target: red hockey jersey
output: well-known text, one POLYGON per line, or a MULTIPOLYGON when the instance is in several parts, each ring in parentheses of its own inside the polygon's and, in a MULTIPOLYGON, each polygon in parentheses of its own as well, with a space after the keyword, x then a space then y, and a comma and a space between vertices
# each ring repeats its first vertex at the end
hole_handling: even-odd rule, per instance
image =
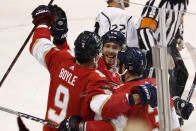
MULTIPOLYGON (((48 98, 47 110, 45 118, 47 120, 59 124, 66 117, 73 115, 80 115, 80 111, 82 104, 83 98, 85 98, 86 94, 85 90, 87 89, 95 91, 91 94, 97 95, 95 94, 101 94, 105 93, 101 88, 103 84, 108 88, 110 84, 107 81, 106 77, 99 71, 89 67, 83 67, 78 65, 74 63, 75 58, 71 54, 70 50, 62 49, 58 49, 50 40, 50 31, 45 25, 41 25, 35 30, 32 42, 30 46, 30 52, 41 64, 47 68, 50 74, 50 84, 48 98)), ((57 131, 57 129, 44 125, 43 131, 57 131)))
MULTIPOLYGON (((144 107, 143 108, 141 104, 137 105, 132 107, 134 108, 130 108, 128 112, 125 113, 128 118, 131 119, 141 120, 146 122, 146 124, 150 126, 150 130, 157 131, 158 131, 159 125, 159 121, 158 112, 157 108, 153 108, 149 105, 147 105, 144 107)), ((156 83, 155 79, 151 78, 147 78, 145 79, 139 79, 124 83, 124 85, 123 86, 119 86, 118 88, 114 90, 114 93, 122 93, 126 92, 129 93, 131 88, 133 88, 135 86, 143 85, 148 83, 154 85, 152 86, 156 87, 156 83)), ((173 106, 173 101, 170 97, 171 108, 172 112, 172 128, 174 129, 178 127, 178 121, 176 121, 177 117, 175 114, 174 105, 173 106)))
POLYGON ((103 58, 101 57, 98 62, 98 68, 97 69, 105 75, 109 82, 110 82, 115 85, 121 84, 120 78, 119 74, 111 71, 107 69, 107 67, 105 62, 103 58))

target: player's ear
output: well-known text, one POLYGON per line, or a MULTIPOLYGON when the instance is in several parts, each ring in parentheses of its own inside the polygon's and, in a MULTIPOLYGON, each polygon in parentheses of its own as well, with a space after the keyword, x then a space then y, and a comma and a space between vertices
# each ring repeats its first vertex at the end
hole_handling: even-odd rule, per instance
POLYGON ((122 71, 123 73, 126 69, 125 65, 123 63, 122 67, 122 71))

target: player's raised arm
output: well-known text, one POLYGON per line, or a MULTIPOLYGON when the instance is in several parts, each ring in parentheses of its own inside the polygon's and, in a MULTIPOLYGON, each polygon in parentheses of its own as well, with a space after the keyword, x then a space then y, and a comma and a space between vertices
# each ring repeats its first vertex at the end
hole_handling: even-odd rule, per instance
POLYGON ((45 59, 45 55, 54 47, 56 47, 52 44, 51 39, 49 27, 52 25, 53 21, 53 17, 48 7, 49 6, 44 5, 40 5, 32 12, 33 24, 37 25, 37 27, 34 32, 32 41, 30 45, 30 52, 42 65, 46 67, 45 59))
POLYGON ((58 55, 55 54, 59 51, 57 48, 68 49, 70 48, 67 44, 66 39, 66 34, 68 30, 67 27, 66 21, 66 17, 64 12, 61 8, 56 5, 48 7, 49 6, 44 5, 40 5, 32 12, 33 24, 37 25, 37 27, 34 32, 32 41, 30 45, 30 52, 39 62, 41 64, 45 67, 50 71, 59 63, 57 61, 53 63, 53 60, 58 58, 58 60, 59 60, 64 57, 62 54, 58 53, 58 55), (51 28, 52 35, 54 38, 54 43, 51 40, 50 26, 51 28))

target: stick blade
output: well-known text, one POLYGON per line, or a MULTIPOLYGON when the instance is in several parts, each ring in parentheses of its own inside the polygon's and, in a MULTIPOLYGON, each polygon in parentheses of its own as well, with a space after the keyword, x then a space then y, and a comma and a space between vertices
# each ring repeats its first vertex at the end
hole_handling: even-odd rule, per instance
POLYGON ((195 71, 195 75, 194 79, 193 84, 196 85, 196 73, 195 71))
POLYGON ((188 42, 186 42, 185 45, 187 49, 191 56, 191 58, 193 62, 194 66, 195 71, 196 69, 196 48, 195 48, 188 42))

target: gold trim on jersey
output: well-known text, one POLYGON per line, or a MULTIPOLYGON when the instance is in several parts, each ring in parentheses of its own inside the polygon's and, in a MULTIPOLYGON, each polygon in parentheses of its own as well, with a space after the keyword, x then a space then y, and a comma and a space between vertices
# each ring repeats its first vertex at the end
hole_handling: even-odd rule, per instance
POLYGON ((33 44, 32 49, 31 47, 30 53, 33 54, 33 51, 36 44, 38 43, 39 39, 37 39, 33 44))
POLYGON ((117 131, 117 129, 115 125, 112 121, 109 121, 110 125, 111 124, 114 129, 114 131, 117 131))
POLYGON ((48 49, 50 50, 45 51, 44 56, 44 62, 47 68, 46 57, 46 56, 48 53, 52 48, 48 49))
MULTIPOLYGON (((107 101, 110 99, 111 95, 108 95, 108 97, 103 102, 103 104, 100 106, 100 109, 99 109, 100 115, 102 115, 102 110, 107 101)), ((104 95, 104 94, 98 94, 98 95, 93 96, 91 102, 96 96, 98 96, 98 95, 104 95)), ((101 117, 103 117, 101 116, 101 117)), ((107 94, 106 94, 107 95, 107 94)))

